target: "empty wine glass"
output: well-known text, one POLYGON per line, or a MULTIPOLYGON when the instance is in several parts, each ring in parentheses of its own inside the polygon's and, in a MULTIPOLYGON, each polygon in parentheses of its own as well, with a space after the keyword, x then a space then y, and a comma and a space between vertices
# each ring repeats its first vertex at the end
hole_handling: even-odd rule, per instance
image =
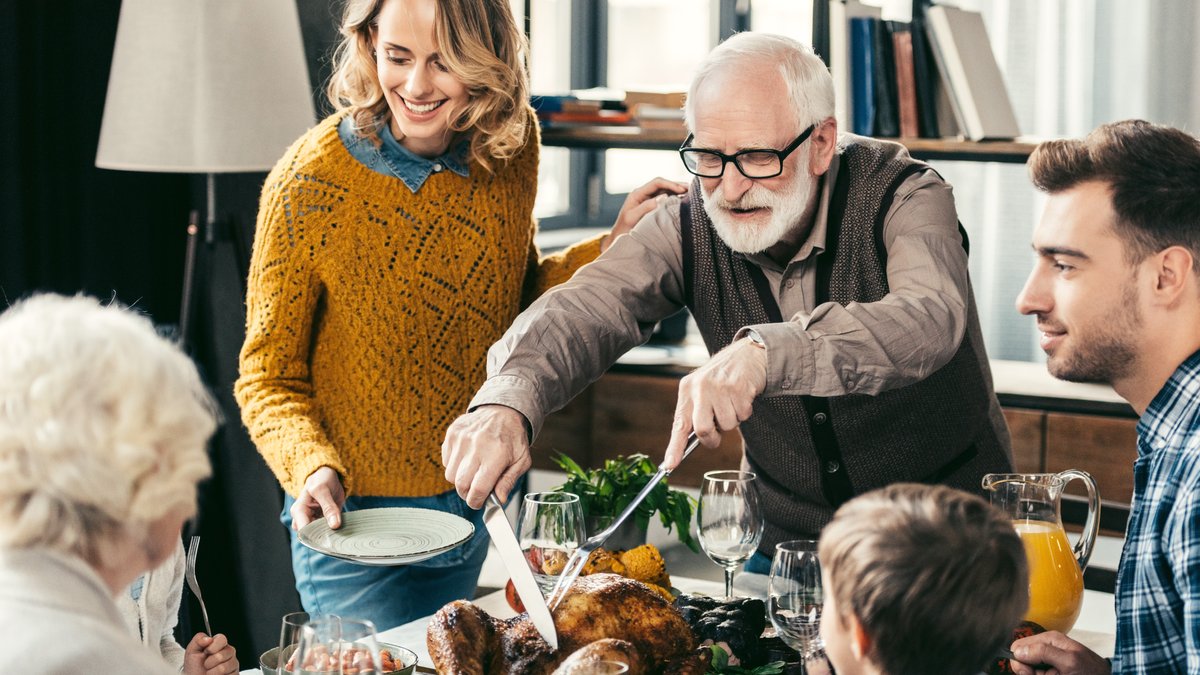
POLYGON ((290 613, 283 616, 281 622, 279 645, 275 667, 281 672, 289 672, 285 668, 289 659, 296 650, 299 642, 302 627, 311 619, 308 612, 299 611, 290 613))
POLYGON ((823 656, 824 646, 819 634, 823 597, 820 565, 817 553, 817 542, 812 540, 794 540, 783 542, 777 545, 772 563, 768 585, 768 615, 780 638, 790 647, 800 653, 804 661, 823 656))
POLYGON ((579 497, 575 494, 563 492, 538 492, 525 495, 519 515, 518 535, 519 541, 537 581, 545 594, 551 591, 571 554, 586 538, 583 515, 579 497))
POLYGON ((302 628, 293 668, 287 672, 305 675, 312 673, 323 673, 343 675, 355 674, 362 675, 383 673, 374 623, 365 620, 329 618, 310 619, 302 628))
POLYGON ((737 568, 754 554, 761 540, 764 526, 755 485, 756 475, 751 472, 731 470, 705 472, 699 502, 697 519, 700 544, 709 558, 725 569, 725 597, 732 597, 733 579, 737 568))

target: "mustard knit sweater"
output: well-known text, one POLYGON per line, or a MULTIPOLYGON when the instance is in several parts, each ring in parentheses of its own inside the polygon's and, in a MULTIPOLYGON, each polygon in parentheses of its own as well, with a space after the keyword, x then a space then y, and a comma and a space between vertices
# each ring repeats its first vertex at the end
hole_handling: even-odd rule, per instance
POLYGON ((532 212, 536 189, 539 142, 536 133, 516 157, 493 168, 494 174, 473 163, 467 179, 447 170, 431 175, 416 194, 396 178, 371 171, 349 155, 338 136, 336 113, 309 131, 290 148, 267 177, 262 192, 247 291, 247 326, 235 394, 252 439, 285 490, 295 497, 309 474, 323 465, 338 470, 348 491, 369 496, 430 496, 453 488, 444 480, 439 451, 449 423, 465 411, 472 396, 485 379, 486 350, 502 336, 524 303, 599 255, 599 236, 539 262, 532 212))

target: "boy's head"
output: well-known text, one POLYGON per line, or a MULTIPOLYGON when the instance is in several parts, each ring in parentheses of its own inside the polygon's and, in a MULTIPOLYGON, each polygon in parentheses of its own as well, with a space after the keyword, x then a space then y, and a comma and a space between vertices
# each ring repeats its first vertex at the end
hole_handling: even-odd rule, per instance
POLYGON ((1027 562, 1023 546, 1008 517, 977 496, 942 486, 897 484, 862 495, 844 504, 823 531, 819 546, 826 595, 821 630, 830 660, 841 675, 865 672, 939 674, 978 673, 1001 645, 1005 645, 1028 606, 1027 562))

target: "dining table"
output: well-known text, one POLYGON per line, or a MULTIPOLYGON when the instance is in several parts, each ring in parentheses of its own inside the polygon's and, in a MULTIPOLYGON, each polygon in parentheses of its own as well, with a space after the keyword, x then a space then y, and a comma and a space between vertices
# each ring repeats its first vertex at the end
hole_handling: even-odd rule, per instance
MULTIPOLYGON (((1082 607, 1078 620, 1068 635, 1101 656, 1109 657, 1113 655, 1115 632, 1115 614, 1112 594, 1085 589, 1082 607)), ((379 641, 398 645, 412 650, 418 657, 417 673, 435 673, 426 645, 426 631, 432 616, 425 616, 402 625, 378 632, 379 641)), ((719 597, 724 595, 724 583, 692 578, 675 576, 671 578, 674 587, 683 593, 719 597)), ((508 605, 503 589, 478 597, 472 602, 494 617, 504 619, 515 616, 516 612, 508 605)), ((765 598, 768 576, 759 574, 741 573, 735 578, 734 595, 765 598)), ((257 667, 241 671, 243 675, 262 673, 257 667)))

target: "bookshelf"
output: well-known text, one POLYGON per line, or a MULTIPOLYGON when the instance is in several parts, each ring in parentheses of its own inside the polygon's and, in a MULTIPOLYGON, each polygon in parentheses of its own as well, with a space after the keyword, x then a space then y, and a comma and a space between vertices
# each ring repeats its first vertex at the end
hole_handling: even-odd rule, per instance
MULTIPOLYGON (((541 131, 543 145, 581 149, 633 149, 676 150, 686 138, 684 129, 644 129, 634 126, 573 126, 545 128, 541 131)), ((925 160, 996 162, 1018 164, 1024 164, 1037 144, 1037 139, 1021 138, 1011 141, 970 141, 953 139, 900 138, 891 140, 904 144, 914 157, 925 160)))

